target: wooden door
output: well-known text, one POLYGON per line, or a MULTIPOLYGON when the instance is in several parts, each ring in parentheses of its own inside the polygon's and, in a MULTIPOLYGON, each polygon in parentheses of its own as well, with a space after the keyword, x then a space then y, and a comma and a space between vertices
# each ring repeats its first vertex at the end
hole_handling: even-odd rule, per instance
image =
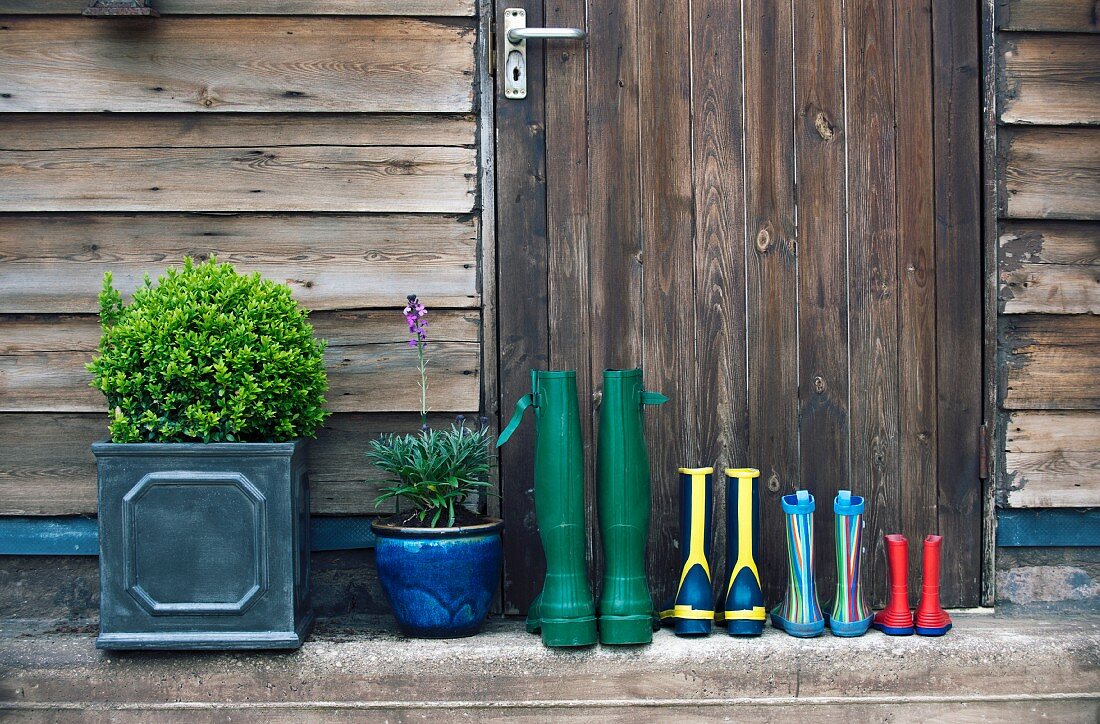
MULTIPOLYGON (((649 560, 655 598, 671 593, 678 573, 676 471, 678 465, 753 466, 762 469, 765 583, 769 605, 781 597, 787 571, 779 496, 805 486, 817 495, 818 582, 823 600, 830 598, 835 579, 831 503, 837 489, 849 488, 868 499, 865 572, 876 601, 885 595, 884 532, 909 536, 913 585, 918 587, 920 541, 927 532, 944 534, 943 601, 953 606, 978 604, 982 533, 978 446, 982 412, 979 5, 946 0, 741 0, 556 0, 552 3, 512 0, 496 5, 496 67, 503 68, 503 15, 507 7, 525 7, 528 26, 576 26, 588 30, 587 41, 528 41, 526 99, 508 100, 498 71, 495 97, 500 406, 504 414, 528 387, 530 367, 577 369, 589 470, 588 501, 594 501, 592 455, 601 369, 642 365, 648 386, 670 396, 671 402, 646 414, 654 488, 649 560)), ((531 429, 528 425, 502 453, 502 511, 507 527, 505 610, 524 611, 540 585, 543 566, 532 503, 531 429)), ((594 510, 590 502, 590 546, 595 569, 600 561, 594 510)), ((714 557, 724 569, 724 530, 719 523, 714 557)), ((716 485, 719 522, 725 497, 716 485)))

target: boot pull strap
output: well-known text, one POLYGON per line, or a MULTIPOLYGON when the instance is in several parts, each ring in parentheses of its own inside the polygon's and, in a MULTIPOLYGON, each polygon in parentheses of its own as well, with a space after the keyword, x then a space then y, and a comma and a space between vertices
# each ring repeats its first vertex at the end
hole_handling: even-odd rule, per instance
POLYGON ((521 397, 517 402, 512 416, 509 422, 498 438, 496 446, 498 448, 504 445, 521 423, 525 410, 533 404, 533 395, 529 393, 521 397))
POLYGON ((642 390, 640 397, 640 404, 645 405, 658 405, 663 404, 669 400, 668 397, 658 392, 654 391, 642 390))

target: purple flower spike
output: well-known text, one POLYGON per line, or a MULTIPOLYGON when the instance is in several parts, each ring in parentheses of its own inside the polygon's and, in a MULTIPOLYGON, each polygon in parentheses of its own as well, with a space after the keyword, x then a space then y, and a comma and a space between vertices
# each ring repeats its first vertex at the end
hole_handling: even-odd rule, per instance
POLYGON ((409 331, 413 336, 410 341, 410 346, 414 346, 426 342, 428 325, 427 314, 427 310, 423 303, 414 295, 407 296, 408 304, 404 307, 403 312, 409 331))
POLYGON ((403 309, 403 314, 411 337, 408 342, 409 346, 417 349, 419 362, 418 369, 420 376, 420 386, 422 430, 427 430, 427 362, 425 352, 427 345, 428 313, 426 307, 413 293, 407 296, 407 304, 403 309))

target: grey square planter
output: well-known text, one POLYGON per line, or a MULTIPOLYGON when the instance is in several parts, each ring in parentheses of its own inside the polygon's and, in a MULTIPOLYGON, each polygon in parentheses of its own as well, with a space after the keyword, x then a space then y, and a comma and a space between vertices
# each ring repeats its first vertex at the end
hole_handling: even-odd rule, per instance
POLYGON ((282 443, 92 444, 97 461, 101 592, 99 649, 229 649, 298 648, 313 624, 309 578, 309 498, 305 441, 282 443))

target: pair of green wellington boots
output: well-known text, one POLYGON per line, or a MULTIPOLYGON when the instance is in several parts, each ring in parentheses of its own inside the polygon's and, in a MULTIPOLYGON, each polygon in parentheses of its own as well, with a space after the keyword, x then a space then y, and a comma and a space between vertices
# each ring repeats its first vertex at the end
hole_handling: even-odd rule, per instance
POLYGON ((653 606, 646 576, 646 554, 651 498, 649 462, 644 436, 643 408, 668 401, 662 394, 644 390, 641 369, 605 371, 597 444, 598 517, 603 549, 604 572, 598 614, 587 576, 584 494, 584 462, 575 371, 532 371, 532 391, 518 400, 514 414, 498 440, 497 447, 504 445, 521 422, 525 409, 534 407, 536 431, 534 477, 535 511, 546 560, 546 575, 541 593, 531 607, 527 621, 528 632, 540 632, 545 646, 571 647, 597 644, 643 644, 652 641, 653 606))

